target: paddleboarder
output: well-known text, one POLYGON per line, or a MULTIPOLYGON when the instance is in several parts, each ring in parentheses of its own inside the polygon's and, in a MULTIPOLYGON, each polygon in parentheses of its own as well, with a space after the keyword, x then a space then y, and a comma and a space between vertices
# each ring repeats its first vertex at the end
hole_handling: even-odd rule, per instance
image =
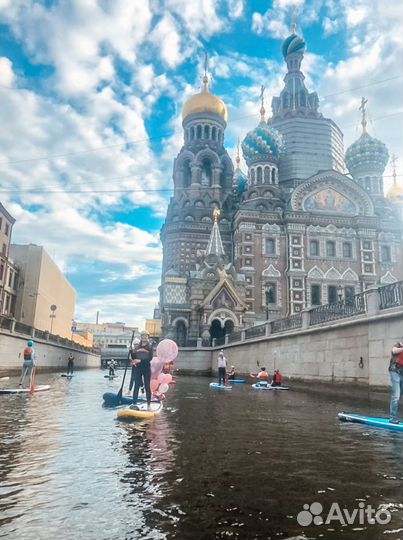
POLYGON ((389 370, 391 385, 390 417, 390 423, 399 424, 398 411, 400 399, 403 394, 403 336, 400 341, 395 344, 392 349, 389 370))
POLYGON ((226 381, 226 373, 227 361, 224 355, 224 352, 225 351, 221 350, 218 355, 217 365, 218 369, 218 384, 221 385, 225 385, 226 381))
POLYGON ((259 381, 258 385, 259 384, 261 386, 268 386, 268 382, 269 376, 268 372, 267 372, 265 367, 262 367, 261 370, 256 377, 259 381))
POLYGON ((21 377, 19 383, 19 387, 24 387, 25 378, 28 376, 30 386, 32 383, 32 377, 33 369, 35 365, 35 356, 34 343, 30 340, 25 348, 23 352, 23 358, 24 358, 21 377))
POLYGON ((108 364, 109 368, 109 377, 114 377, 115 375, 115 369, 116 363, 114 359, 111 359, 108 364))
POLYGON ((151 376, 151 361, 153 357, 153 347, 149 340, 149 332, 143 331, 140 336, 140 343, 133 348, 130 352, 130 357, 132 361, 132 373, 131 382, 134 381, 133 399, 133 403, 136 404, 138 400, 138 396, 141 386, 144 386, 148 408, 150 407, 151 401, 151 390, 150 386, 151 376))
POLYGON ((67 375, 71 374, 72 376, 73 374, 74 366, 74 362, 75 358, 71 352, 70 353, 68 357, 67 371, 67 375))
POLYGON ((235 380, 236 378, 235 366, 231 366, 231 369, 228 373, 228 380, 235 380))
POLYGON ((273 377, 272 384, 273 388, 275 386, 281 386, 283 377, 278 368, 274 372, 273 377))

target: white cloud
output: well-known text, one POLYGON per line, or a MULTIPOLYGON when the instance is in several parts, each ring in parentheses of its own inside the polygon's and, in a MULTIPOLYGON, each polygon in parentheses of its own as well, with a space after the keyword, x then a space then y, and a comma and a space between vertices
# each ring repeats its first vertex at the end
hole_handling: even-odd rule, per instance
POLYGON ((14 84, 15 78, 12 66, 12 62, 8 58, 4 57, 0 57, 0 86, 12 87, 14 84))

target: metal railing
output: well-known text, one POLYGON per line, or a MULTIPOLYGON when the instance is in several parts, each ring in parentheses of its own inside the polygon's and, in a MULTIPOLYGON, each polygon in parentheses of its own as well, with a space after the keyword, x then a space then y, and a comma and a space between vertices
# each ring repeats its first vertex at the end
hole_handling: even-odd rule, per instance
POLYGON ((241 341, 242 336, 242 332, 238 331, 239 332, 233 332, 233 333, 229 335, 229 343, 235 343, 233 342, 241 341))
POLYGON ((400 281, 378 288, 379 300, 379 306, 381 310, 389 308, 403 305, 403 288, 402 290, 403 282, 400 281))
POLYGON ((250 327, 245 330, 245 337, 246 339, 250 339, 265 336, 266 334, 266 324, 262 324, 264 325, 258 325, 250 327))
POLYGON ((217 337, 215 343, 217 346, 224 345, 225 343, 225 336, 222 336, 218 338, 217 337))
POLYGON ((28 335, 32 335, 33 329, 34 328, 29 325, 27 325, 23 323, 16 321, 14 327, 15 332, 28 335))
POLYGON ((310 326, 332 321, 366 313, 367 308, 366 293, 364 292, 343 300, 340 300, 334 303, 319 306, 310 310, 310 326))
POLYGON ((271 332, 274 333, 291 330, 293 329, 297 329, 302 327, 302 314, 298 313, 285 318, 274 320, 270 323, 271 325, 271 332))

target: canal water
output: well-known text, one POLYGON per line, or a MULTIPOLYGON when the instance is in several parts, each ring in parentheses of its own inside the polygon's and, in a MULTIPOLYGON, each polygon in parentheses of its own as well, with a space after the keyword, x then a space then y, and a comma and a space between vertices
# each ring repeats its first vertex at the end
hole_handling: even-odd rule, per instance
POLYGON ((102 394, 106 391, 117 391, 120 381, 109 382, 99 370, 79 372, 70 382, 56 374, 40 375, 38 383, 51 383, 50 392, 31 396, 0 396, 0 538, 26 540, 116 540, 149 539, 208 540, 230 538, 245 540, 286 538, 392 540, 403 539, 403 466, 402 461, 403 435, 338 422, 337 413, 343 410, 383 416, 388 397, 373 398, 366 393, 342 387, 338 389, 299 387, 295 384, 289 392, 257 392, 248 385, 240 385, 227 392, 209 389, 207 378, 178 377, 176 387, 171 389, 161 415, 151 421, 127 425, 116 422, 116 410, 102 408, 102 394), (358 515, 350 524, 337 511, 362 511, 369 506, 381 512, 377 516, 388 523, 369 524, 358 515), (327 517, 332 507, 331 522, 307 525, 316 516, 316 523, 327 517), (318 515, 300 514, 306 504, 318 515))

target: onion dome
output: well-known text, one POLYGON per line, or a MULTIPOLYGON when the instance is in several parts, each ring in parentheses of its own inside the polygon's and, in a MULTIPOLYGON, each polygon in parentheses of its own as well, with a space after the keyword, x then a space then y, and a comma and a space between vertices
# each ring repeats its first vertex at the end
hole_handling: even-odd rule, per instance
POLYGON ((245 160, 248 165, 258 161, 272 161, 277 162, 284 145, 282 135, 275 129, 269 126, 266 122, 262 120, 255 129, 248 133, 242 143, 242 149, 245 160))
POLYGON ((282 53, 285 59, 291 54, 295 53, 299 53, 304 54, 305 48, 306 48, 306 44, 304 40, 294 32, 285 39, 282 45, 282 53))
POLYGON ((182 113, 182 118, 183 120, 190 115, 204 113, 213 113, 222 117, 226 123, 228 117, 227 108, 224 102, 218 97, 210 93, 208 79, 206 73, 203 78, 203 90, 199 93, 191 97, 185 104, 182 113))
POLYGON ((345 156, 346 165, 354 178, 361 175, 370 173, 382 175, 388 161, 389 157, 388 151, 384 143, 375 138, 371 137, 367 132, 364 132, 357 141, 352 144, 347 150, 345 156))
POLYGON ((359 139, 352 144, 347 150, 345 156, 345 161, 348 168, 353 177, 359 177, 365 175, 369 175, 373 174, 382 175, 389 159, 389 154, 385 144, 377 139, 370 136, 367 132, 366 108, 367 100, 363 97, 359 109, 362 114, 362 118, 361 123, 363 131, 359 139))

